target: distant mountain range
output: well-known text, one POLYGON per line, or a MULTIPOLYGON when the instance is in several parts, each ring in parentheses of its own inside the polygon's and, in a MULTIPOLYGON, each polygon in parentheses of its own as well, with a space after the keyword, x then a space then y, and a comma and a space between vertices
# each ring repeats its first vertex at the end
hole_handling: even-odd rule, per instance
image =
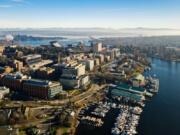
POLYGON ((180 29, 163 28, 147 28, 143 27, 131 28, 121 28, 117 29, 111 28, 101 28, 97 27, 85 28, 87 27, 81 28, 61 28, 53 27, 51 28, 0 28, 0 31, 39 31, 43 30, 56 31, 62 30, 63 31, 86 31, 90 30, 90 31, 94 30, 92 31, 108 31, 106 30, 111 31, 127 30, 180 30, 180 29))
POLYGON ((93 27, 95 28, 28 28, 24 29, 18 28, 6 28, 8 29, 2 28, 0 30, 0 36, 7 35, 7 34, 16 35, 25 35, 42 37, 43 36, 55 36, 60 37, 79 36, 83 36, 106 37, 121 37, 148 36, 170 35, 180 35, 180 29, 159 28, 145 28, 141 27, 135 28, 124 28, 120 29, 104 28, 99 28, 93 27))

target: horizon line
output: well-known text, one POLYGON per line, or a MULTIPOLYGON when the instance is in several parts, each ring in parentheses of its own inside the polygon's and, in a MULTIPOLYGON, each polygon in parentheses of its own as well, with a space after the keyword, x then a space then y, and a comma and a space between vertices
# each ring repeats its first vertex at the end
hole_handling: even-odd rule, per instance
POLYGON ((138 30, 143 29, 150 29, 159 30, 157 29, 162 30, 180 30, 180 28, 170 28, 166 27, 168 28, 164 27, 121 27, 117 28, 109 27, 8 27, 10 28, 6 27, 0 27, 0 29, 22 29, 20 30, 27 29, 56 29, 54 28, 59 29, 110 29, 114 30, 125 29, 140 29, 138 30))

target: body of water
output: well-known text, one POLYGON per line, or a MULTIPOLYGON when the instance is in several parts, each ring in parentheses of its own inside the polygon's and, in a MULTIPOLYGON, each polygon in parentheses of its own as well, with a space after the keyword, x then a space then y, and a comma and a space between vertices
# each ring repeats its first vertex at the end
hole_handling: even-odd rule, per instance
POLYGON ((67 39, 59 39, 55 40, 57 39, 53 40, 44 40, 30 41, 23 41, 19 42, 22 43, 20 44, 24 46, 25 45, 37 46, 44 45, 48 45, 50 41, 58 41, 61 45, 65 46, 71 44, 77 44, 81 41, 83 41, 85 45, 89 46, 90 44, 91 43, 87 41, 91 40, 87 37, 64 37, 67 39))
MULTIPOLYGON (((180 68, 180 63, 172 62, 168 62, 157 59, 151 59, 152 63, 152 69, 149 73, 145 73, 146 75, 150 74, 152 75, 156 74, 160 81, 159 92, 158 94, 154 96, 151 100, 146 101, 146 105, 142 114, 139 123, 138 128, 137 126, 138 135, 180 135, 180 127, 179 129, 180 121, 180 68)), ((118 112, 109 112, 106 117, 104 121, 105 122, 102 128, 97 129, 93 130, 86 129, 85 127, 80 127, 77 134, 80 135, 110 135, 112 125, 113 127, 114 120, 117 116, 118 112)))
POLYGON ((180 70, 180 63, 172 62, 168 62, 161 60, 152 58, 152 69, 149 74, 156 74, 160 81, 159 92, 159 94, 153 97, 151 101, 147 101, 146 106, 144 109, 144 111, 141 116, 140 123, 138 129, 139 135, 180 135, 180 127, 179 129, 180 121, 180 70))

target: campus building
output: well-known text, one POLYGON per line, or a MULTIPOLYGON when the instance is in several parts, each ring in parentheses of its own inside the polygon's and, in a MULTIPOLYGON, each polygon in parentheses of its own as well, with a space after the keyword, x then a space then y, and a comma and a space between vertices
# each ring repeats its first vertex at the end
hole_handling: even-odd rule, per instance
POLYGON ((30 79, 28 80, 24 80, 23 83, 22 89, 24 93, 28 95, 29 96, 36 97, 44 99, 48 99, 52 98, 56 95, 62 91, 62 85, 61 87, 60 83, 47 81, 34 79, 30 79))

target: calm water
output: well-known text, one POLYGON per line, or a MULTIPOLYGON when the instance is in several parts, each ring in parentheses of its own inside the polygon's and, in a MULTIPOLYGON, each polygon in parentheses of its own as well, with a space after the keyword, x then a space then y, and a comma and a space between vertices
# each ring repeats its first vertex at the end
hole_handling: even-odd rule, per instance
MULTIPOLYGON (((86 45, 90 45, 91 44, 87 41, 91 40, 87 37, 67 37, 67 39, 59 39, 55 40, 58 41, 61 45, 65 46, 69 44, 78 44, 78 42, 83 41, 86 45)), ((22 40, 21 45, 30 45, 34 46, 45 45, 49 44, 50 41, 55 41, 53 40, 39 40, 37 41, 23 41, 22 40)))
MULTIPOLYGON (((160 83, 159 94, 153 97, 152 100, 146 102, 146 107, 144 108, 144 112, 142 113, 139 125, 137 129, 137 130, 139 134, 137 135, 180 135, 180 63, 171 62, 171 63, 166 62, 158 59, 151 59, 153 63, 152 65, 152 69, 150 72, 151 75, 156 74, 160 81, 160 83)), ((81 126, 78 130, 78 135, 109 135, 111 131, 112 123, 113 122, 114 123, 113 119, 117 117, 118 116, 114 116, 114 113, 110 112, 105 120, 105 124, 102 128, 95 130, 88 130, 81 126)))
POLYGON ((147 102, 145 107, 144 112, 141 117, 140 124, 138 129, 139 135, 180 135, 180 63, 172 62, 169 63, 158 59, 151 59, 153 63, 152 68, 151 74, 157 74, 158 77, 160 81, 160 85, 159 94, 152 99, 152 100, 147 102))

